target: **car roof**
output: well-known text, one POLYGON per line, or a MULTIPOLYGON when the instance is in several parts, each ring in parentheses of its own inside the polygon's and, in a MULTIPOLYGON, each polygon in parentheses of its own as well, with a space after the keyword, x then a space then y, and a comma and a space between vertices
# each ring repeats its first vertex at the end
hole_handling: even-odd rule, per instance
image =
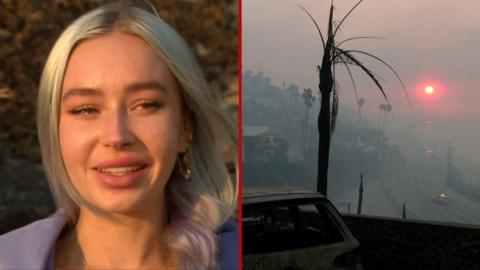
POLYGON ((325 201, 329 201, 326 197, 320 193, 313 191, 308 191, 293 187, 278 187, 259 187, 244 189, 242 193, 242 204, 247 205, 263 203, 283 202, 290 201, 302 201, 309 202, 318 201, 318 202, 325 201))

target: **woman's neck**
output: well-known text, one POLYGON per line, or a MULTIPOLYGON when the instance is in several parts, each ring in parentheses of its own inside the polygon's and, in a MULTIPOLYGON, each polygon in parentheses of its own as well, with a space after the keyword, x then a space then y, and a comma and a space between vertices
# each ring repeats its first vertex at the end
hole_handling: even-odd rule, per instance
POLYGON ((156 269, 175 268, 177 256, 163 244, 163 233, 167 223, 166 213, 151 215, 115 215, 107 217, 100 216, 85 208, 81 209, 76 227, 58 241, 56 256, 56 267, 77 267, 97 269, 156 269))

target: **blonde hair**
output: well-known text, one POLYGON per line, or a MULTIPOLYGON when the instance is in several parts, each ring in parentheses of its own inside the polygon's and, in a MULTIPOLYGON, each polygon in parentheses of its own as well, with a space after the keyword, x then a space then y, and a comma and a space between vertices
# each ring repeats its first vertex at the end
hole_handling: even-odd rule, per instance
MULTIPOLYGON (((37 120, 38 133, 42 154, 43 164, 57 207, 65 209, 70 221, 75 223, 79 212, 79 205, 84 204, 91 207, 80 195, 69 180, 62 157, 59 142, 59 124, 60 100, 64 75, 71 51, 83 40, 110 33, 115 31, 135 35, 146 41, 163 60, 180 84, 185 105, 192 112, 193 128, 193 138, 189 149, 192 159, 191 167, 192 175, 189 181, 184 181, 173 174, 167 185, 166 191, 169 207, 176 209, 168 213, 170 222, 167 227, 166 242, 172 249, 179 251, 182 255, 183 268, 209 269, 217 267, 217 258, 218 246, 216 232, 219 228, 235 211, 237 205, 238 173, 235 178, 231 177, 221 155, 219 142, 225 143, 237 150, 237 133, 232 123, 222 112, 216 104, 197 62, 187 44, 179 34, 158 16, 130 4, 122 3, 114 3, 98 7, 83 15, 66 28, 56 42, 46 62, 41 78, 38 95, 37 120)), ((235 152, 235 165, 239 164, 235 152)))

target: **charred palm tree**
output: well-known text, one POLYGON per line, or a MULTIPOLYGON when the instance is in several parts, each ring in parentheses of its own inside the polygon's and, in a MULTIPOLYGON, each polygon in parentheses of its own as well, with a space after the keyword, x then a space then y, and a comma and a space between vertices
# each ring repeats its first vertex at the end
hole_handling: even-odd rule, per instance
POLYGON ((329 161, 329 154, 331 138, 334 131, 338 109, 338 84, 335 78, 335 69, 338 64, 343 65, 346 69, 350 77, 358 104, 359 101, 355 84, 350 67, 358 67, 370 78, 388 103, 388 99, 380 82, 381 78, 369 69, 358 59, 358 55, 363 55, 374 59, 380 62, 393 72, 400 82, 411 106, 405 87, 398 74, 388 63, 373 54, 363 51, 357 50, 345 49, 341 46, 352 40, 360 39, 377 38, 375 37, 362 36, 349 38, 337 43, 335 39, 337 33, 344 22, 348 17, 364 0, 358 1, 341 20, 338 24, 334 25, 333 16, 333 0, 332 0, 329 15, 327 35, 325 40, 318 24, 311 14, 303 7, 299 5, 305 12, 314 24, 322 41, 323 51, 323 55, 321 65, 317 66, 319 81, 319 88, 321 99, 321 105, 318 120, 319 143, 318 158, 317 191, 326 195, 327 193, 327 185, 329 161))

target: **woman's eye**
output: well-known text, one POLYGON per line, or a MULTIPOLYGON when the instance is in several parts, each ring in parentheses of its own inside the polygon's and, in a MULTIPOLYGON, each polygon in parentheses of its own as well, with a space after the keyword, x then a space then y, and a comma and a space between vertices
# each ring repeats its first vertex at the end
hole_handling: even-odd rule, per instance
POLYGON ((97 109, 90 107, 81 107, 69 111, 69 113, 73 115, 84 116, 89 116, 99 112, 97 109))
POLYGON ((163 105, 159 102, 151 101, 153 102, 143 102, 139 104, 134 107, 134 110, 143 110, 152 111, 158 109, 163 105))

